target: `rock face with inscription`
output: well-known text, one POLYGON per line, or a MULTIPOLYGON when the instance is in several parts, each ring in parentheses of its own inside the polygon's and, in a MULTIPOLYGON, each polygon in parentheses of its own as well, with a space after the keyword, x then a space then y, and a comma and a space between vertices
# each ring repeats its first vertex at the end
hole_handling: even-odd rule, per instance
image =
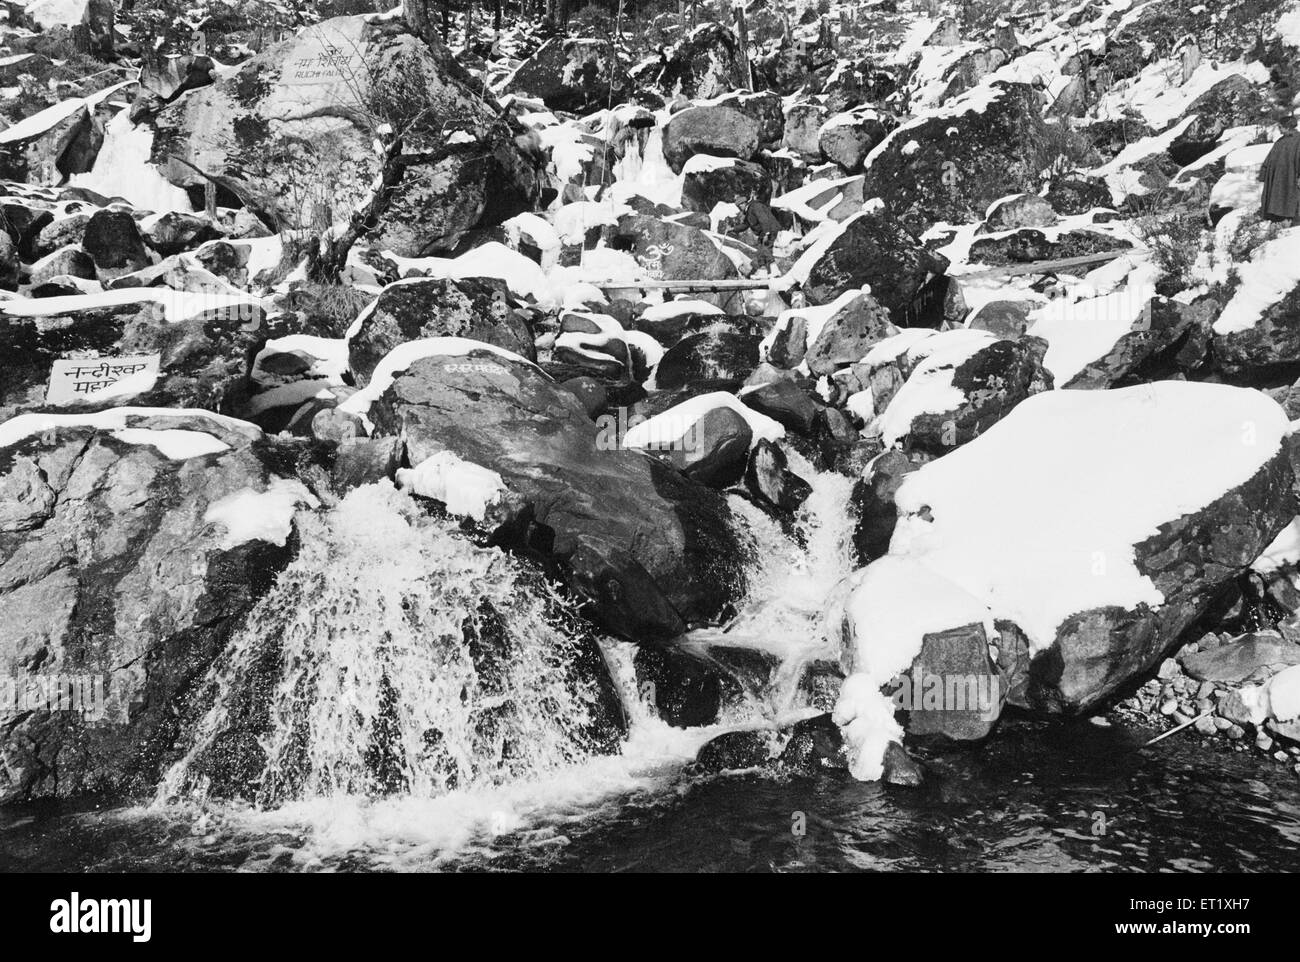
POLYGON ((35 710, 0 713, 0 803, 38 797, 150 791, 186 723, 191 691, 251 606, 294 552, 293 507, 313 497, 300 483, 269 467, 268 447, 259 430, 246 423, 199 412, 163 414, 123 409, 93 420, 26 415, 0 425, 0 676, 15 689, 0 694, 35 710), (275 524, 244 533, 230 522, 262 513, 275 524))
POLYGON ((442 45, 430 46, 406 31, 401 21, 339 16, 305 30, 293 39, 273 45, 215 84, 190 92, 156 114, 152 158, 174 185, 193 190, 203 187, 208 174, 229 179, 222 182, 271 221, 289 227, 318 228, 348 218, 368 197, 382 165, 372 145, 385 124, 401 139, 405 163, 392 202, 372 239, 403 257, 448 252, 472 227, 497 223, 533 206, 541 186, 535 160, 516 129, 442 45))
POLYGON ((348 342, 350 368, 360 384, 366 383, 377 365, 390 350, 405 342, 439 336, 467 337, 503 348, 530 359, 535 360, 533 337, 521 314, 511 306, 507 288, 503 281, 486 278, 454 280, 415 278, 387 286, 348 342))
POLYGON ((263 308, 258 298, 148 289, 131 289, 109 293, 17 300, 0 305, 0 351, 7 367, 0 385, 0 422, 25 411, 88 411, 126 404, 201 408, 221 412, 235 412, 247 398, 252 358, 266 341, 263 308))

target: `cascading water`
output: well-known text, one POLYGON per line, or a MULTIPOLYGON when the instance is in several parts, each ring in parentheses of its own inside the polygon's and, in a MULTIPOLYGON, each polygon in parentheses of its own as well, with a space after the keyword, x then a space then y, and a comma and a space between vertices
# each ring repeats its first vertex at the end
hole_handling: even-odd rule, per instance
POLYGON ((851 541, 854 521, 848 508, 854 480, 834 472, 821 472, 791 447, 784 446, 791 471, 808 481, 812 490, 795 519, 798 541, 792 539, 771 516, 741 497, 731 497, 730 503, 754 544, 755 563, 748 575, 749 590, 736 618, 722 628, 691 632, 690 641, 705 645, 739 647, 765 652, 780 662, 766 693, 765 713, 776 718, 801 709, 799 689, 805 667, 817 660, 836 661, 839 654, 837 643, 826 635, 822 617, 827 597, 836 584, 852 570, 851 541))
POLYGON ((213 780, 230 782, 227 760, 256 755, 258 771, 244 771, 235 788, 267 807, 303 798, 400 793, 421 798, 536 776, 588 757, 596 747, 603 705, 590 658, 601 658, 590 636, 564 629, 568 609, 546 582, 500 551, 478 548, 456 533, 451 523, 426 517, 408 497, 386 484, 357 488, 324 516, 300 515, 302 549, 211 669, 208 679, 211 707, 198 727, 192 748, 167 774, 157 796, 164 801, 219 793, 213 780))

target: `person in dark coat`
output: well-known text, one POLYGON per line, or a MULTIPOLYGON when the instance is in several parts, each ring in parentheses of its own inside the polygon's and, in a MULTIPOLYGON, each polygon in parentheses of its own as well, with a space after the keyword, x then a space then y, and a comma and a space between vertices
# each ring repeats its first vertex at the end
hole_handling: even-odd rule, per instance
POLYGON ((1265 219, 1300 224, 1300 134, 1295 116, 1288 114, 1281 122, 1283 136, 1274 144, 1261 168, 1259 179, 1263 184, 1261 199, 1261 214, 1265 219))

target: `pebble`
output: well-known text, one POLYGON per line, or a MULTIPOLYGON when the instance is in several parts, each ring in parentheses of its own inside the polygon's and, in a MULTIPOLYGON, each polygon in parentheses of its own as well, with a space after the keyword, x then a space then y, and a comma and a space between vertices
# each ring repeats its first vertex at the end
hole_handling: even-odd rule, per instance
POLYGON ((1192 720, 1192 716, 1179 711, 1174 711, 1172 717, 1175 722, 1180 725, 1188 723, 1192 720))
POLYGON ((1171 658, 1166 658, 1161 664, 1156 675, 1159 679, 1166 680, 1176 678, 1180 673, 1180 669, 1177 661, 1171 658))
POLYGON ((1279 750, 1273 754, 1274 759, 1280 762, 1285 762, 1289 760, 1288 754, 1284 751, 1279 750))
POLYGON ((1256 747, 1262 751, 1267 752, 1271 751, 1274 743, 1273 739, 1264 732, 1259 732, 1256 737, 1255 743, 1256 747))
POLYGON ((1197 694, 1198 698, 1203 700, 1208 699, 1215 694, 1216 690, 1213 682, 1205 681, 1199 687, 1197 694))
POLYGON ((1159 708, 1160 714, 1165 716, 1174 715, 1178 708, 1178 702, 1174 699, 1170 698, 1162 703, 1159 708))
POLYGON ((1213 719, 1206 717, 1199 717, 1193 725, 1194 729, 1201 734, 1210 735, 1216 734, 1218 730, 1213 719))
POLYGON ((1235 740, 1241 740, 1245 735, 1245 731, 1241 726, 1231 722, 1229 726, 1225 731, 1226 736, 1230 739, 1235 740))
POLYGON ((1225 731, 1233 727, 1235 727, 1233 722, 1220 716, 1214 716, 1211 720, 1216 729, 1220 731, 1225 731))

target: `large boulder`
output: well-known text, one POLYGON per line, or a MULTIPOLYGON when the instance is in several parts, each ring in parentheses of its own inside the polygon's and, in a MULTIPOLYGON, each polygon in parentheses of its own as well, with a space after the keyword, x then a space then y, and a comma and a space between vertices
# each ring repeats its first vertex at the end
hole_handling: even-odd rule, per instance
POLYGON ((632 88, 625 61, 618 56, 615 47, 610 42, 587 38, 570 38, 552 37, 517 67, 505 83, 502 92, 508 94, 522 93, 540 98, 549 108, 582 114, 623 102, 632 88))
POLYGON ((1293 381, 1300 368, 1300 259, 1295 256, 1296 243, 1300 243, 1300 227, 1284 230, 1254 251, 1249 262, 1238 266, 1238 285, 1213 325, 1212 353, 1215 363, 1230 377, 1250 383, 1270 380, 1293 381))
POLYGON ((412 278, 387 286, 364 315, 348 342, 349 366, 360 385, 367 383, 376 366, 391 350, 406 342, 434 337, 450 336, 474 339, 500 347, 535 361, 533 337, 521 313, 513 308, 506 283, 494 278, 451 280, 424 278, 412 278))
POLYGON ((1011 193, 1036 192, 1040 170, 1048 164, 1037 162, 1047 141, 1045 123, 1040 119, 1038 95, 1029 85, 999 81, 973 89, 940 110, 924 115, 897 128, 865 159, 866 197, 882 197, 890 212, 919 234, 937 222, 967 223, 981 220, 990 204, 1011 193))
POLYGON ((863 290, 848 290, 826 306, 795 308, 782 313, 764 343, 764 359, 779 367, 790 369, 806 363, 810 372, 816 375, 828 375, 843 366, 859 362, 877 342, 897 333, 897 328, 891 323, 889 314, 870 292, 863 290))
POLYGON ((947 259, 923 246, 901 221, 876 205, 867 208, 845 221, 802 254, 790 272, 801 281, 808 302, 817 305, 831 303, 848 291, 870 285, 872 297, 889 311, 895 325, 909 326, 932 319, 925 309, 927 302, 932 309, 941 297, 927 299, 924 295, 947 270, 947 259))
POLYGON ((665 127, 663 134, 663 153, 674 173, 681 173, 683 166, 689 158, 697 154, 707 154, 719 157, 733 157, 745 160, 753 158, 758 150, 761 131, 760 123, 749 114, 733 107, 718 104, 689 107, 674 114, 665 127))
POLYGON ((216 83, 188 93, 156 114, 152 158, 172 183, 190 190, 204 185, 206 174, 229 179, 221 183, 267 217, 288 227, 321 228, 347 218, 369 195, 380 173, 380 159, 372 145, 385 123, 401 136, 403 153, 411 159, 373 236, 377 244, 405 257, 450 251, 471 227, 494 224, 533 207, 540 188, 537 157, 522 145, 522 131, 481 95, 482 89, 441 45, 431 45, 406 32, 401 20, 337 17, 306 29, 294 38, 269 47, 216 83))
POLYGON ((600 444, 601 433, 576 397, 525 359, 495 348, 450 337, 406 344, 379 366, 368 388, 345 403, 344 409, 368 413, 378 433, 403 436, 412 465, 449 454, 466 463, 475 478, 484 470, 495 474, 504 493, 483 518, 498 542, 546 559, 590 607, 593 618, 606 630, 637 641, 673 639, 693 623, 712 621, 742 587, 741 549, 733 533, 729 510, 720 495, 684 477, 668 464, 620 446, 600 444))
POLYGON ((655 88, 666 98, 710 99, 741 89, 745 81, 740 61, 742 52, 735 34, 720 24, 713 22, 697 27, 668 53, 644 62, 632 71, 634 80, 641 86, 655 88))
POLYGON ((6 376, 0 383, 0 421, 24 410, 83 411, 124 404, 202 408, 225 413, 237 413, 247 399, 253 357, 267 339, 262 302, 250 296, 175 292, 165 288, 139 288, 98 294, 12 300, 0 304, 0 348, 6 359, 6 376))
POLYGON ((102 129, 84 100, 74 98, 63 101, 37 113, 0 132, 0 179, 39 184, 57 184, 67 176, 89 170, 102 141, 102 129))
POLYGON ((1167 381, 1109 391, 1049 391, 1028 399, 985 435, 908 475, 894 495, 900 518, 886 555, 846 581, 829 609, 833 634, 843 639, 847 678, 836 713, 855 754, 855 772, 876 778, 884 742, 897 734, 892 708, 881 688, 921 653, 925 636, 974 624, 986 627, 1007 702, 1048 714, 1086 712, 1134 678, 1152 669, 1291 520, 1297 502, 1288 420, 1277 405, 1259 392, 1211 384, 1167 381), (1016 464, 1015 484, 1006 484, 1006 464, 1016 464))
POLYGON ((1270 100, 1258 86, 1240 74, 1232 74, 1219 81, 1192 102, 1182 116, 1194 118, 1174 137, 1166 151, 1179 166, 1186 166, 1213 150, 1226 129, 1267 122, 1270 100))
POLYGON ((620 218, 616 226, 607 230, 611 245, 626 250, 650 272, 665 280, 729 279, 738 277, 736 262, 725 253, 714 235, 691 225, 664 220, 645 214, 630 214, 620 218))
POLYGON ((1029 335, 1013 341, 998 339, 984 333, 959 329, 932 337, 923 343, 927 350, 923 357, 915 358, 900 389, 889 402, 879 420, 884 443, 941 454, 982 434, 1028 397, 1052 387, 1052 376, 1042 367, 1047 343, 1029 335))
POLYGON ((754 200, 766 204, 771 198, 771 177, 763 167, 755 163, 728 158, 718 158, 698 153, 690 158, 683 167, 682 202, 686 209, 709 214, 718 204, 731 204, 744 212, 754 200))
POLYGON ((33 709, 0 717, 0 802, 100 792, 151 791, 183 728, 187 699, 236 626, 294 552, 294 505, 312 499, 301 483, 282 474, 254 426, 201 412, 165 412, 120 409, 94 419, 26 415, 0 426, 0 670, 33 709))

